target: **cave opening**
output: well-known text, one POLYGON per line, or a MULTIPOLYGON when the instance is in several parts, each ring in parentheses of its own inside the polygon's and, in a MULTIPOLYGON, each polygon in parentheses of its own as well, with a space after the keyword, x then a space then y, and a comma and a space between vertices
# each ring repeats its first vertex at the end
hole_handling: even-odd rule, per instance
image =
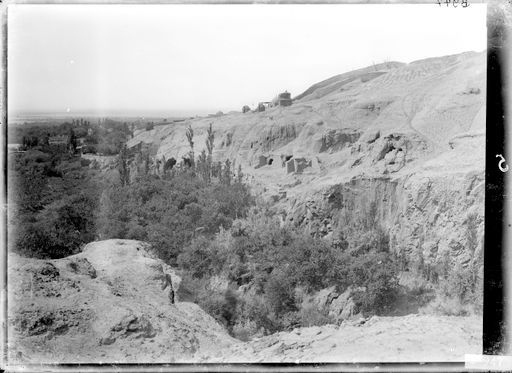
POLYGON ((169 160, 168 159, 164 165, 164 170, 172 170, 174 166, 175 166, 177 162, 175 158, 173 157, 172 156, 169 160))

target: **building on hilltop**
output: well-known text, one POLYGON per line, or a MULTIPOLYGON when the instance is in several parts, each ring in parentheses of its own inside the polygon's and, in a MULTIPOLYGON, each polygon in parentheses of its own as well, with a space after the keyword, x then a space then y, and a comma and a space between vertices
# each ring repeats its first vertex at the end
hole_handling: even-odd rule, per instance
POLYGON ((269 102, 259 102, 256 111, 258 112, 262 112, 266 110, 266 109, 271 107, 271 103, 269 102))
POLYGON ((285 91, 286 92, 279 93, 272 101, 272 106, 290 106, 292 103, 291 95, 289 92, 285 91))

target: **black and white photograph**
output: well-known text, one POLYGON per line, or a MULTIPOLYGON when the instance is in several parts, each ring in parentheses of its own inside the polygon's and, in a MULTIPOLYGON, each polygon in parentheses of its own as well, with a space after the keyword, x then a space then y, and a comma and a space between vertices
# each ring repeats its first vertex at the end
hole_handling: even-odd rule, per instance
POLYGON ((466 354, 482 354, 484 279, 484 243, 486 147, 487 5, 481 2, 435 0, 421 4, 135 4, 8 3, 3 9, 6 16, 6 75, 7 285, 7 365, 16 368, 49 364, 157 364, 316 363, 366 363, 463 362, 466 354))

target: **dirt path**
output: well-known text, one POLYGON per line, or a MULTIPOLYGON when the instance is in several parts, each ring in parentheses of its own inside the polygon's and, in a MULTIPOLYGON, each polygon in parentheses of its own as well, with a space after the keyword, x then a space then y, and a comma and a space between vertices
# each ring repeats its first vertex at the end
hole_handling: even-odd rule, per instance
POLYGON ((218 361, 263 362, 405 362, 464 361, 464 354, 477 354, 481 352, 482 320, 478 317, 461 317, 411 315, 400 317, 373 317, 364 323, 354 322, 347 322, 339 326, 330 325, 297 329, 291 332, 282 332, 251 341, 225 353, 218 361))

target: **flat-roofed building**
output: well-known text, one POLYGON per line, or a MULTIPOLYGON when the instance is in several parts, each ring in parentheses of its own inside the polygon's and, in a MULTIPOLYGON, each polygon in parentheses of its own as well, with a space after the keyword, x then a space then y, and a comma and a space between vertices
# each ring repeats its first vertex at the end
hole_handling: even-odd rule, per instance
POLYGON ((292 103, 291 95, 289 92, 285 91, 286 92, 279 93, 272 101, 272 106, 290 106, 292 103))

